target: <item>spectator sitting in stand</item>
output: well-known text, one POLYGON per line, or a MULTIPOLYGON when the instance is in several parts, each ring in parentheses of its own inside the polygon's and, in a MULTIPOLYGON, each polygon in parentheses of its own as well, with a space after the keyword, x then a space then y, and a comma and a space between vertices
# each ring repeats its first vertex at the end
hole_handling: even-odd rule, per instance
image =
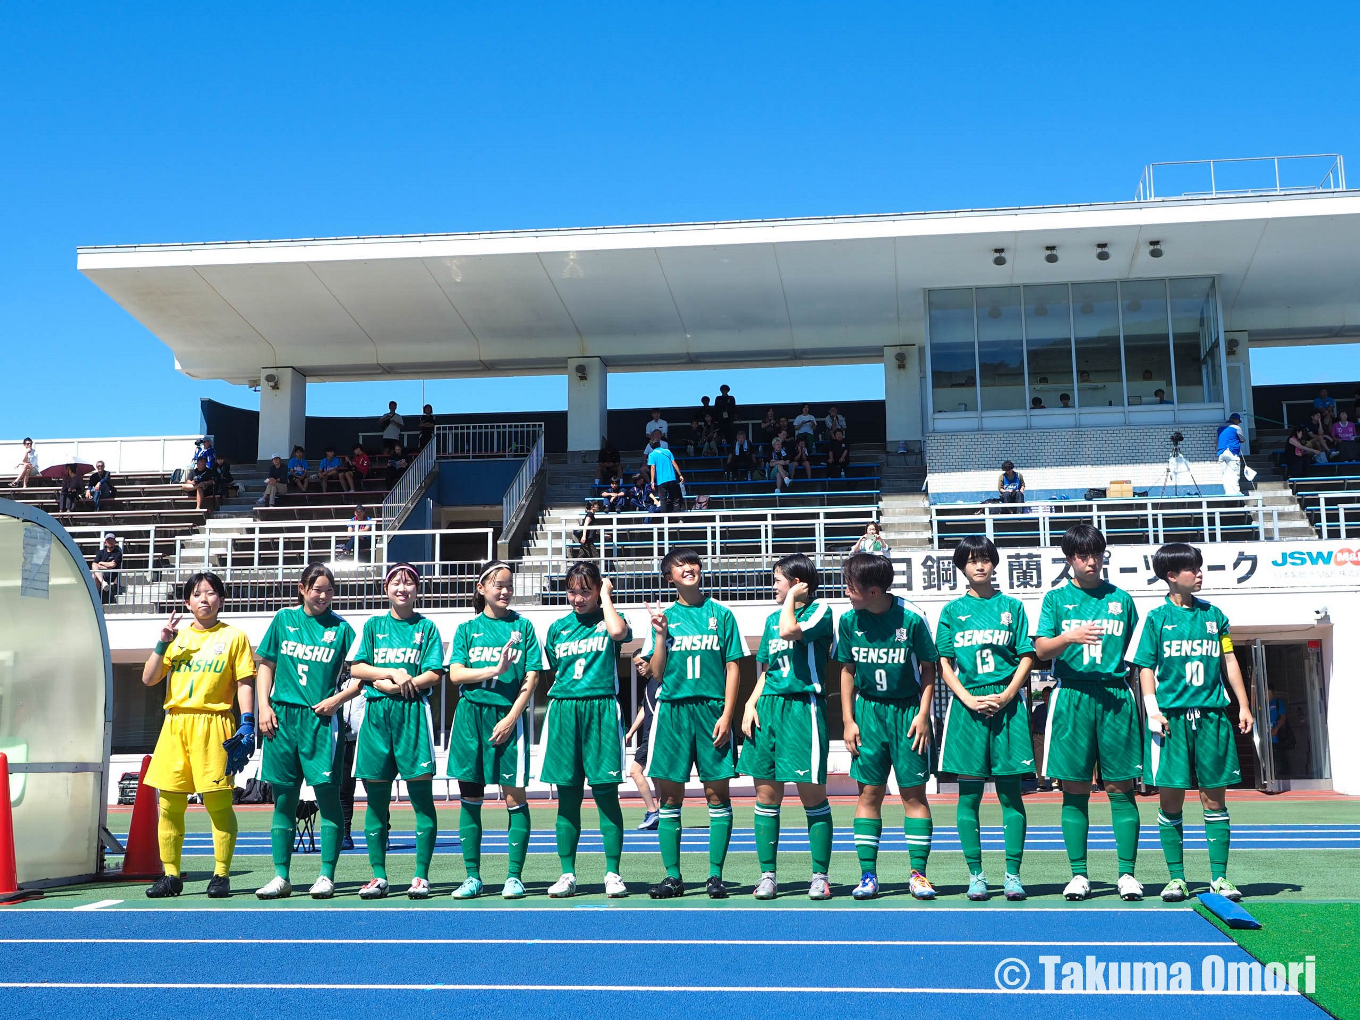
POLYGON ((621 471, 621 458, 618 450, 609 440, 606 436, 601 436, 601 442, 597 457, 597 471, 596 484, 607 482, 612 479, 617 480, 621 471))
POLYGON ((388 410, 379 420, 379 427, 382 432, 384 451, 390 455, 400 443, 404 422, 403 417, 397 413, 397 401, 389 401, 388 410))
POLYGON ((1042 397, 1036 396, 1031 399, 1031 409, 1046 409, 1042 397))
POLYGON ((77 511, 84 488, 78 475, 76 464, 67 464, 64 469, 57 498, 57 508, 59 514, 77 511))
POLYGON ((701 420, 707 415, 712 413, 713 409, 710 398, 707 396, 701 397, 701 406, 697 409, 695 417, 701 420))
POLYGON ((1310 443, 1307 430, 1302 426, 1294 426, 1287 441, 1285 459, 1282 465, 1288 477, 1295 478, 1305 475, 1310 464, 1327 464, 1326 454, 1320 451, 1310 443))
POLYGON ((865 532, 856 542, 851 550, 851 555, 859 553, 868 553, 881 556, 890 556, 890 551, 882 538, 878 524, 871 521, 866 526, 865 532))
POLYGON ((785 446, 789 445, 794 431, 792 424, 788 418, 781 416, 778 420, 775 434, 783 439, 785 446))
POLYGON ((647 514, 645 521, 650 523, 654 514, 665 511, 662 492, 658 486, 648 480, 642 484, 638 510, 647 514))
POLYGON ((588 500, 585 505, 575 537, 577 541, 577 548, 574 554, 576 558, 585 558, 594 559, 599 557, 599 551, 593 528, 595 517, 599 511, 599 503, 593 500, 588 500))
POLYGON ((710 509, 710 497, 706 494, 700 494, 695 497, 694 511, 706 511, 710 509))
POLYGON ((1059 398, 1060 402, 1060 408, 1070 409, 1072 407, 1070 394, 1066 393, 1061 393, 1059 398))
POLYGON ((115 498, 115 493, 111 475, 106 469, 103 460, 96 462, 94 469, 86 479, 85 498, 91 501, 95 510, 99 510, 102 500, 115 498))
POLYGON ((846 477, 848 466, 849 446, 844 442, 844 431, 838 428, 833 430, 827 448, 827 459, 826 463, 827 477, 837 476, 842 478, 846 477))
POLYGON ((630 511, 639 512, 648 509, 647 502, 647 482, 642 474, 638 473, 633 478, 631 483, 626 491, 627 507, 630 511))
POLYGON ((810 449, 815 442, 815 434, 817 426, 817 419, 810 413, 810 405, 804 404, 799 415, 793 421, 795 440, 800 437, 805 438, 810 449))
POLYGON ((395 487, 402 475, 407 469, 410 463, 402 445, 398 441, 389 455, 386 471, 386 483, 389 490, 395 487))
POLYGON ((1165 390, 1161 388, 1154 389, 1154 403, 1160 405, 1165 405, 1170 402, 1166 399, 1165 390))
POLYGON ((352 465, 358 477, 358 485, 362 487, 368 476, 371 469, 371 460, 369 456, 360 444, 355 444, 350 459, 352 465))
POLYGON ((725 479, 730 480, 736 480, 736 476, 739 472, 743 474, 745 479, 749 480, 756 467, 755 456, 748 439, 745 430, 737 430, 731 453, 728 457, 725 466, 725 479))
POLYGON ((206 436, 196 442, 195 464, 199 457, 203 457, 207 459, 208 467, 214 469, 218 467, 218 459, 213 443, 213 438, 210 436, 206 436))
POLYGON ((419 422, 419 432, 418 449, 422 450, 434 439, 436 428, 436 420, 431 404, 424 404, 419 422))
POLYGON ((770 406, 759 426, 758 438, 762 447, 769 445, 778 433, 779 425, 774 408, 770 406))
POLYGON ((698 456, 703 444, 704 429, 702 419, 696 417, 690 423, 687 437, 684 448, 688 456, 693 457, 698 456))
POLYGON ((185 494, 192 492, 196 495, 196 509, 203 510, 205 502, 210 502, 217 496, 218 482, 218 473, 216 469, 208 466, 207 456, 200 454, 188 479, 181 485, 185 494))
POLYGON ((1322 412, 1314 410, 1306 427, 1308 432, 1310 445, 1324 454, 1327 458, 1331 460, 1337 444, 1330 434, 1330 430, 1325 422, 1322 412))
POLYGON ((101 594, 101 598, 106 601, 116 593, 119 583, 123 553, 117 536, 111 533, 106 533, 103 540, 103 548, 97 553, 92 565, 92 576, 101 594))
POLYGON ((229 497, 236 495, 240 487, 232 475, 230 461, 224 457, 220 457, 217 464, 218 478, 222 493, 229 497))
POLYGON ((789 458, 784 448, 782 439, 777 437, 772 441, 770 456, 766 468, 766 477, 775 481, 775 488, 777 492, 788 488, 789 477, 789 458))
POLYGON ((1331 425, 1331 435, 1338 448, 1339 459, 1343 461, 1354 461, 1358 459, 1357 438, 1356 424, 1349 420, 1348 412, 1340 411, 1335 422, 1331 425))
POLYGON ((811 460, 808 450, 808 438, 803 434, 799 434, 796 439, 794 451, 790 457, 790 476, 794 475, 800 465, 804 470, 806 479, 811 481, 811 460))
POLYGON ((349 457, 340 455, 341 465, 338 474, 338 478, 342 486, 344 491, 352 492, 356 492, 356 471, 349 457))
POLYGON ((273 455, 261 496, 256 502, 256 506, 274 506, 279 496, 286 494, 289 474, 287 468, 284 464, 280 455, 273 455))
POLYGON ((328 492, 329 482, 334 481, 343 488, 343 484, 340 480, 340 474, 342 466, 342 462, 336 455, 333 447, 327 446, 325 450, 325 455, 319 463, 317 476, 320 482, 322 492, 328 492))
POLYGON ((1313 410, 1320 414, 1322 422, 1328 429, 1337 416, 1337 408, 1335 400, 1329 395, 1327 387, 1322 387, 1313 402, 1313 410))
POLYGON ((624 512, 628 506, 628 494, 622 489, 618 476, 612 476, 609 481, 608 487, 602 492, 601 497, 606 512, 614 513, 624 512))
POLYGON ((308 491, 312 475, 302 446, 295 446, 288 462, 288 471, 290 483, 297 486, 299 490, 304 492, 308 491))
POLYGON ((363 504, 356 504, 351 520, 348 526, 351 536, 340 548, 341 553, 365 562, 369 562, 371 550, 371 535, 374 525, 367 507, 363 504))
POLYGON ((844 434, 847 430, 847 424, 844 416, 839 413, 836 405, 831 405, 823 422, 824 428, 823 437, 829 440, 838 429, 844 434))
POLYGON ((669 426, 667 421, 661 417, 662 413, 660 409, 653 409, 650 420, 645 424, 644 433, 649 442, 654 433, 659 431, 663 439, 668 437, 669 426))
POLYGON ((1023 476, 1016 471, 1012 461, 1006 460, 1002 466, 1002 472, 998 479, 997 488, 1001 502, 1006 503, 1025 503, 1025 482, 1023 476))
POLYGON ((26 488, 30 479, 39 475, 38 464, 32 438, 26 437, 22 440, 23 451, 20 461, 14 466, 17 474, 14 480, 10 483, 10 487, 22 486, 26 488))
POLYGON ((720 456, 719 447, 722 437, 721 431, 711 413, 706 413, 702 422, 700 435, 701 441, 700 455, 709 456, 720 456))

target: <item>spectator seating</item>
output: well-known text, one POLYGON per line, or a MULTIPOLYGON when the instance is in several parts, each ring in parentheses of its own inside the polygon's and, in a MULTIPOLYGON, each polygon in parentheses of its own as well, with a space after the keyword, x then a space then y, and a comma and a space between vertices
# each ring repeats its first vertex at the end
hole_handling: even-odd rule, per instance
MULTIPOLYGON (((1308 475, 1290 479, 1289 485, 1310 523, 1325 538, 1343 538, 1360 535, 1360 463, 1352 466, 1350 473, 1337 472, 1323 475, 1308 475)), ((1322 468, 1338 468, 1343 465, 1333 464, 1322 468)))

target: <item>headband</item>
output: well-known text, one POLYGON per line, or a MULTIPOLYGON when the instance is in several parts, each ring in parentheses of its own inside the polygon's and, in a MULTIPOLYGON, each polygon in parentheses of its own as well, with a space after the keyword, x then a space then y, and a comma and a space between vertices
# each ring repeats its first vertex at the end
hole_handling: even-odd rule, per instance
POLYGON ((507 563, 498 560, 494 560, 482 571, 477 580, 477 584, 481 584, 492 574, 501 569, 513 572, 507 563))
POLYGON ((418 585, 420 581, 420 576, 418 570, 412 565, 405 562, 401 562, 391 566, 386 573, 384 579, 384 590, 394 575, 402 572, 409 573, 418 585))

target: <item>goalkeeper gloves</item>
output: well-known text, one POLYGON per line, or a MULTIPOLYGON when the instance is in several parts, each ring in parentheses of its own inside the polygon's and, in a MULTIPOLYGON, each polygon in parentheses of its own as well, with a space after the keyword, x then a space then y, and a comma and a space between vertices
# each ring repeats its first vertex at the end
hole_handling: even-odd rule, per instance
POLYGON ((226 775, 233 775, 241 771, 249 761, 255 746, 255 719, 253 713, 243 713, 239 727, 235 735, 223 743, 227 756, 226 775))

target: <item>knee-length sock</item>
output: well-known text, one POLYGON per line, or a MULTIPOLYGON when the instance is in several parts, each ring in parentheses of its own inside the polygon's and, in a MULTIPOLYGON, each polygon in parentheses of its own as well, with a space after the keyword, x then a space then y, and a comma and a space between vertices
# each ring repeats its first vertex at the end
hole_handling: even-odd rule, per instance
POLYGON ((1109 795, 1113 827, 1118 859, 1118 871, 1120 875, 1133 874, 1136 866, 1140 821, 1135 795, 1132 791, 1122 792, 1117 791, 1109 795))
POLYGON ((710 877, 715 876, 721 877, 729 845, 733 823, 733 814, 730 800, 723 800, 717 805, 709 805, 710 830, 709 837, 710 877))
POLYGON ((1089 793, 1075 794, 1064 790, 1061 811, 1061 824, 1065 846, 1073 876, 1088 875, 1087 854, 1089 823, 1089 793))
POLYGON ((364 780, 367 798, 364 833, 366 842, 368 859, 374 876, 384 880, 388 878, 386 867, 387 834, 390 821, 390 804, 392 783, 388 781, 364 780))
POLYGON ((762 873, 772 873, 776 870, 780 825, 780 805, 767 805, 757 802, 754 808, 753 826, 759 866, 762 873))
POLYGON ((521 879, 524 865, 527 855, 531 828, 529 807, 526 803, 515 807, 508 808, 508 839, 509 843, 508 856, 508 876, 521 879))
POLYGON ((608 873, 619 874, 621 867, 621 857, 623 845, 623 819, 617 784, 608 784, 590 788, 597 807, 602 840, 608 873))
POLYGON ((995 784, 1002 811, 1007 874, 1019 875, 1027 831, 1027 815, 1023 800, 1021 780, 1017 778, 997 779, 995 784))
POLYGON ((959 780, 959 798, 957 812, 957 830, 969 875, 982 872, 982 866, 979 812, 983 796, 984 782, 975 780, 959 780))
POLYGON ((1211 872, 1211 880, 1226 877, 1230 846, 1230 823, 1229 814, 1226 808, 1220 811, 1206 809, 1204 813, 1206 838, 1208 847, 1211 872))
POLYGON ((344 811, 340 794, 340 785, 337 781, 313 786, 319 815, 321 819, 321 858, 320 875, 332 880, 341 850, 342 835, 344 830, 344 811))
POLYGON ((461 796, 460 808, 459 838, 467 876, 481 881, 480 867, 482 834, 482 815, 483 801, 480 797, 476 798, 461 796))
POLYGON ((160 859, 165 874, 176 877, 180 875, 182 849, 185 833, 185 816, 188 794, 173 792, 160 792, 158 800, 159 813, 158 826, 158 842, 160 859))
POLYGON ((828 872, 830 863, 834 829, 829 801, 824 800, 818 804, 804 809, 806 813, 813 873, 823 875, 828 872))
POLYGON ((416 837, 416 860, 414 877, 428 880, 429 869, 434 852, 438 831, 437 813, 434 800, 432 780, 414 780, 407 783, 407 793, 415 813, 416 837))
POLYGON ((882 820, 873 818, 857 818, 853 819, 853 829, 855 846, 862 873, 876 873, 876 864, 882 829, 882 820))
POLYGON ((557 790, 558 796, 558 810, 555 828, 557 849, 563 874, 575 874, 575 862, 581 827, 581 806, 584 792, 582 787, 559 785, 557 790))
POLYGON ((1158 824, 1160 841, 1171 879, 1185 880, 1183 852, 1183 813, 1171 814, 1164 810, 1159 811, 1158 824))
POLYGON ((203 802, 210 821, 213 834, 214 852, 214 875, 229 877, 237 838, 238 826, 232 802, 232 790, 216 790, 203 793, 203 802))
POLYGON ((295 786, 285 786, 274 784, 273 789, 275 801, 271 822, 271 850, 275 876, 286 880, 289 876, 289 869, 294 845, 297 807, 300 795, 300 788, 295 786))
POLYGON ((658 835, 659 847, 664 867, 668 877, 680 878, 680 848, 682 828, 682 805, 663 804, 659 807, 658 835))
POLYGON ((906 817, 904 821, 904 833, 908 846, 911 866, 912 870, 925 873, 930 852, 933 832, 933 818, 916 818, 906 817))

